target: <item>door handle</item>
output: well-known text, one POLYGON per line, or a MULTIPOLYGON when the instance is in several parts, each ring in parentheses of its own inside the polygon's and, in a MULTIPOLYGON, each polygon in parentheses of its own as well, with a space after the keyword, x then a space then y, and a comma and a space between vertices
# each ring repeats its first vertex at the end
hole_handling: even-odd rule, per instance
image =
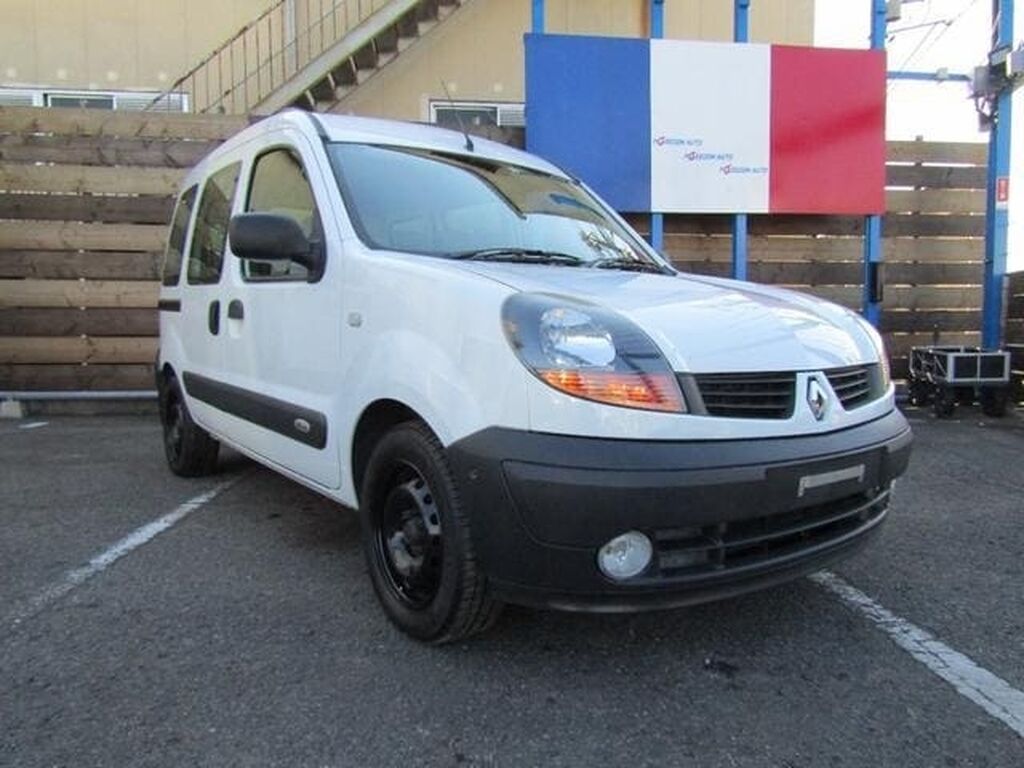
POLYGON ((219 300, 215 300, 210 303, 208 310, 208 325, 210 333, 218 336, 220 328, 220 304, 219 300))
POLYGON ((240 320, 244 319, 244 304, 238 299, 234 299, 229 303, 227 311, 227 316, 229 319, 240 320))

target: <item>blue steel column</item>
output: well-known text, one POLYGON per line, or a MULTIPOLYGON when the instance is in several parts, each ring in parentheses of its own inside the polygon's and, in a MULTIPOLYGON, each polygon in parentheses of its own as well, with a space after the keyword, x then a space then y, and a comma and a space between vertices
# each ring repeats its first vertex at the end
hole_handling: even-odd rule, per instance
MULTIPOLYGON (((1003 285, 1007 262, 1008 240, 1008 210, 996 206, 996 185, 998 177, 1009 177, 1011 144, 1011 88, 1005 88, 997 98, 994 107, 994 118, 990 133, 987 190, 983 317, 982 322, 982 344, 985 349, 998 349, 1002 342, 1003 285)), ((993 49, 1013 45, 1013 0, 993 0, 993 14, 996 24, 993 33, 993 49)))
POLYGON ((545 0, 532 0, 532 32, 535 34, 543 34, 545 31, 545 0))
MULTIPOLYGON (((882 217, 878 215, 868 215, 865 220, 865 228, 863 254, 864 259, 863 278, 863 315, 875 327, 879 326, 881 319, 881 303, 874 300, 872 289, 883 260, 882 245, 882 217)), ((885 49, 887 18, 887 0, 872 0, 871 31, 870 43, 872 49, 885 49)))
MULTIPOLYGON (((664 0, 650 0, 650 38, 659 39, 664 36, 664 0)), ((664 232, 663 228, 664 222, 663 213, 653 212, 651 216, 649 241, 652 247, 661 252, 664 246, 664 232)))
MULTIPOLYGON (((732 277, 739 280, 746 280, 748 273, 747 267, 748 255, 748 220, 746 214, 737 214, 733 216, 732 227, 732 277)), ((750 0, 734 0, 734 42, 744 43, 749 41, 749 14, 750 0)))

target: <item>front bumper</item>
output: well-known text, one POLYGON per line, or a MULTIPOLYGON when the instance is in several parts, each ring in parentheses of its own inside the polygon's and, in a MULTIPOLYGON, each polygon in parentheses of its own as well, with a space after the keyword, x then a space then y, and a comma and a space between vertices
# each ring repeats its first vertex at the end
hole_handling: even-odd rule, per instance
POLYGON ((910 427, 896 410, 872 422, 827 434, 752 440, 702 441, 651 441, 596 439, 525 432, 500 428, 486 429, 454 443, 448 450, 470 522, 476 555, 499 597, 510 602, 575 610, 622 611, 682 605, 725 597, 787 580, 822 567, 855 551, 878 529, 886 514, 892 481, 906 470, 912 441, 910 427), (630 529, 645 532, 654 544, 654 560, 645 572, 624 582, 612 582, 597 569, 596 552, 607 540, 630 529))

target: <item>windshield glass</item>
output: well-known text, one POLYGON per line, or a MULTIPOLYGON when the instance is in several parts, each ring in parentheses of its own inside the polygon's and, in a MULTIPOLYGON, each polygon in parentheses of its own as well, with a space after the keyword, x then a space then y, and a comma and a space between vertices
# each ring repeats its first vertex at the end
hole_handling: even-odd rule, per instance
POLYGON ((336 142, 328 146, 333 167, 357 231, 368 247, 445 257, 524 261, 583 266, 664 268, 636 237, 610 217, 602 205, 577 183, 526 168, 485 159, 413 149, 336 142))

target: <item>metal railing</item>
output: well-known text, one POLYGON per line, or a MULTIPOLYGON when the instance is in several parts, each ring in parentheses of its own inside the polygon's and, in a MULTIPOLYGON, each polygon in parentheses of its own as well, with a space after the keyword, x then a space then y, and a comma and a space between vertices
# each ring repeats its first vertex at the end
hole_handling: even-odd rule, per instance
POLYGON ((200 113, 245 114, 286 83, 307 65, 386 4, 386 0, 281 0, 216 49, 149 104, 147 110, 159 110, 179 99, 186 103, 190 111, 200 113))

